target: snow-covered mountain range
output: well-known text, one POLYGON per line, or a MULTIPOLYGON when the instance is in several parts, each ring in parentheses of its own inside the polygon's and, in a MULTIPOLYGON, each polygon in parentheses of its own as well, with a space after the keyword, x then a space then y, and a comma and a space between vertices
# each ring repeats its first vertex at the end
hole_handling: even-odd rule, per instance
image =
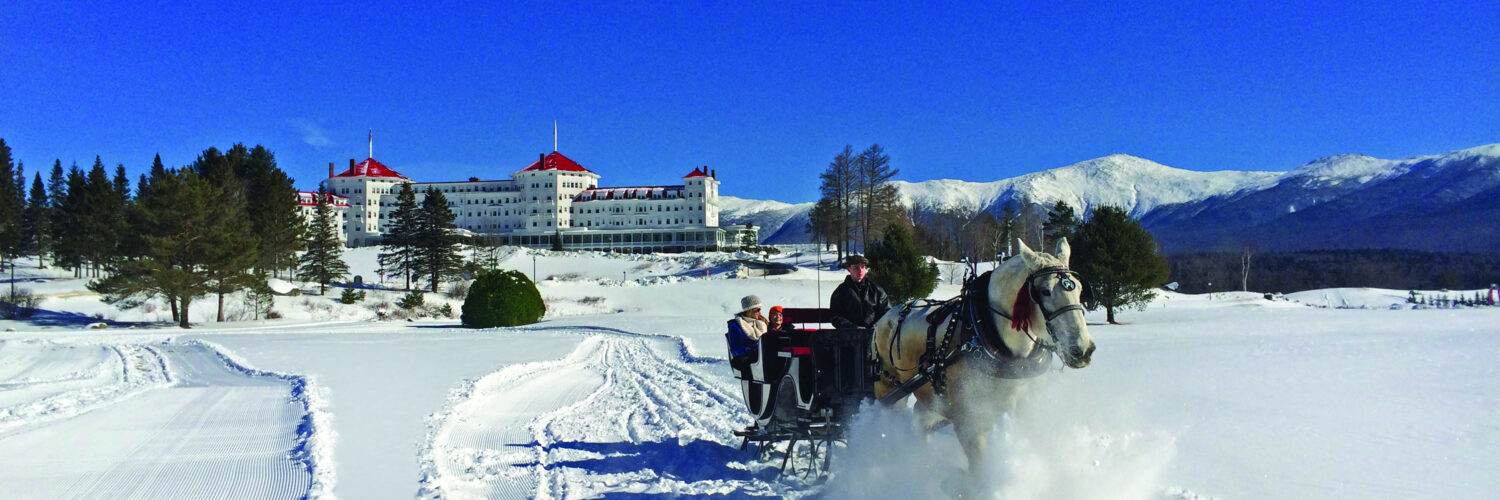
MULTIPOLYGON (((999 213, 1008 202, 1018 209, 1042 210, 1061 200, 1083 213, 1103 204, 1121 207, 1143 222, 1169 252, 1236 248, 1249 244, 1263 250, 1347 248, 1392 248, 1492 252, 1500 249, 1500 174, 1500 143, 1439 154, 1391 160, 1350 153, 1322 158, 1288 171, 1197 171, 1175 168, 1134 156, 1117 154, 1007 179, 981 183, 947 179, 896 183, 903 204, 920 212, 950 211, 999 213)), ((769 243, 800 243, 808 240, 805 228, 812 203, 789 203, 721 197, 721 220, 728 224, 752 223, 762 228, 762 239, 769 243)))

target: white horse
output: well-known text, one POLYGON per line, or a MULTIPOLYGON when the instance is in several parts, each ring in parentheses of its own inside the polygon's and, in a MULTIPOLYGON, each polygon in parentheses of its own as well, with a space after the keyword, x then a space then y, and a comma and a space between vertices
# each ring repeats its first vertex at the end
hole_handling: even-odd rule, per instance
POLYGON ((967 290, 964 297, 970 297, 969 307, 949 308, 946 321, 937 323, 930 342, 928 316, 940 310, 939 305, 910 303, 893 309, 876 322, 871 349, 884 373, 875 385, 875 396, 880 399, 922 371, 924 363, 930 365, 937 359, 950 359, 940 367, 935 382, 923 385, 914 392, 921 424, 929 431, 944 418, 951 422, 968 459, 970 475, 987 470, 984 463, 988 456, 989 434, 1001 415, 1014 409, 1025 385, 1047 368, 1054 353, 1070 368, 1087 367, 1095 346, 1089 334, 1080 302, 1081 284, 1067 267, 1071 251, 1066 239, 1059 240, 1053 255, 1034 251, 1021 243, 1019 255, 1004 262, 988 276, 973 281, 975 289, 967 290), (946 386, 946 394, 936 394, 933 386, 946 386), (937 356, 925 356, 931 343, 937 356), (978 323, 973 329, 964 325, 978 323))

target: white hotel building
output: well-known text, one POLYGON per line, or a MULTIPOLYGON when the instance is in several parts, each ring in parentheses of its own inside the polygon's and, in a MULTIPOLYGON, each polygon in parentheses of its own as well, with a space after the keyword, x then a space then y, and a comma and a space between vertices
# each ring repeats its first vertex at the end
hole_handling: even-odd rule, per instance
POLYGON ((358 164, 351 158, 349 169, 335 175, 332 162, 324 185, 329 192, 346 200, 349 208, 344 211, 343 232, 349 246, 377 245, 390 222, 401 184, 411 184, 420 204, 428 187, 442 192, 455 216, 455 226, 465 234, 487 237, 499 244, 551 248, 555 237, 560 239, 564 248, 646 253, 737 249, 745 237, 756 238, 756 228, 749 226, 719 227, 719 182, 707 167, 696 168, 683 177, 682 185, 660 186, 598 187, 599 175, 555 151, 502 179, 441 182, 415 182, 370 157, 358 164))

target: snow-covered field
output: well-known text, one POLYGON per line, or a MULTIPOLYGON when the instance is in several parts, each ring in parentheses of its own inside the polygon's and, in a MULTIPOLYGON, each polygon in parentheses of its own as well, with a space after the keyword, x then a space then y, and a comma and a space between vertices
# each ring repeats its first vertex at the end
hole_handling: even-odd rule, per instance
MULTIPOLYGON (((337 304, 337 293, 276 298, 280 319, 213 323, 213 299, 195 303, 193 330, 171 328, 160 303, 123 312, 100 302, 77 280, 22 265, 17 284, 43 296, 31 320, 1 323, 0 357, 0 497, 473 498, 613 498, 654 496, 943 498, 964 473, 965 462, 950 429, 922 437, 904 411, 869 408, 856 418, 849 447, 837 447, 827 482, 779 476, 731 435, 748 421, 724 359, 723 325, 742 295, 755 293, 770 305, 821 306, 843 274, 809 267, 813 253, 777 259, 801 265, 793 274, 765 277, 721 254, 640 257, 520 251, 502 254, 501 266, 536 274, 550 310, 543 323, 515 329, 467 330, 452 319, 376 321, 380 302, 393 302, 400 292, 376 290, 361 304, 337 304)), ((1402 307, 1406 291, 1339 289, 1305 292, 1271 302, 1254 293, 1166 294, 1143 309, 1118 312, 1125 325, 1104 325, 1102 311, 1088 315, 1098 348, 1091 367, 1046 374, 1018 412, 999 423, 996 470, 975 471, 995 485, 995 498, 1495 498, 1500 492, 1500 382, 1494 363, 1500 351, 1500 308, 1413 310, 1402 307)), ((361 248, 346 257, 366 282, 378 282, 372 250, 361 248)), ((956 294, 946 275, 935 296, 956 294)))

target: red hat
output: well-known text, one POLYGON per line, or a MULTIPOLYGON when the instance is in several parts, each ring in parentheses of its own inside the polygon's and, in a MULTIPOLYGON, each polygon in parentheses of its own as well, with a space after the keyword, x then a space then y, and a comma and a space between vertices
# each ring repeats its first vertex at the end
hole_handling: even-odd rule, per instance
POLYGON ((783 313, 783 307, 778 305, 779 306, 772 306, 769 310, 768 314, 771 313, 783 313))

